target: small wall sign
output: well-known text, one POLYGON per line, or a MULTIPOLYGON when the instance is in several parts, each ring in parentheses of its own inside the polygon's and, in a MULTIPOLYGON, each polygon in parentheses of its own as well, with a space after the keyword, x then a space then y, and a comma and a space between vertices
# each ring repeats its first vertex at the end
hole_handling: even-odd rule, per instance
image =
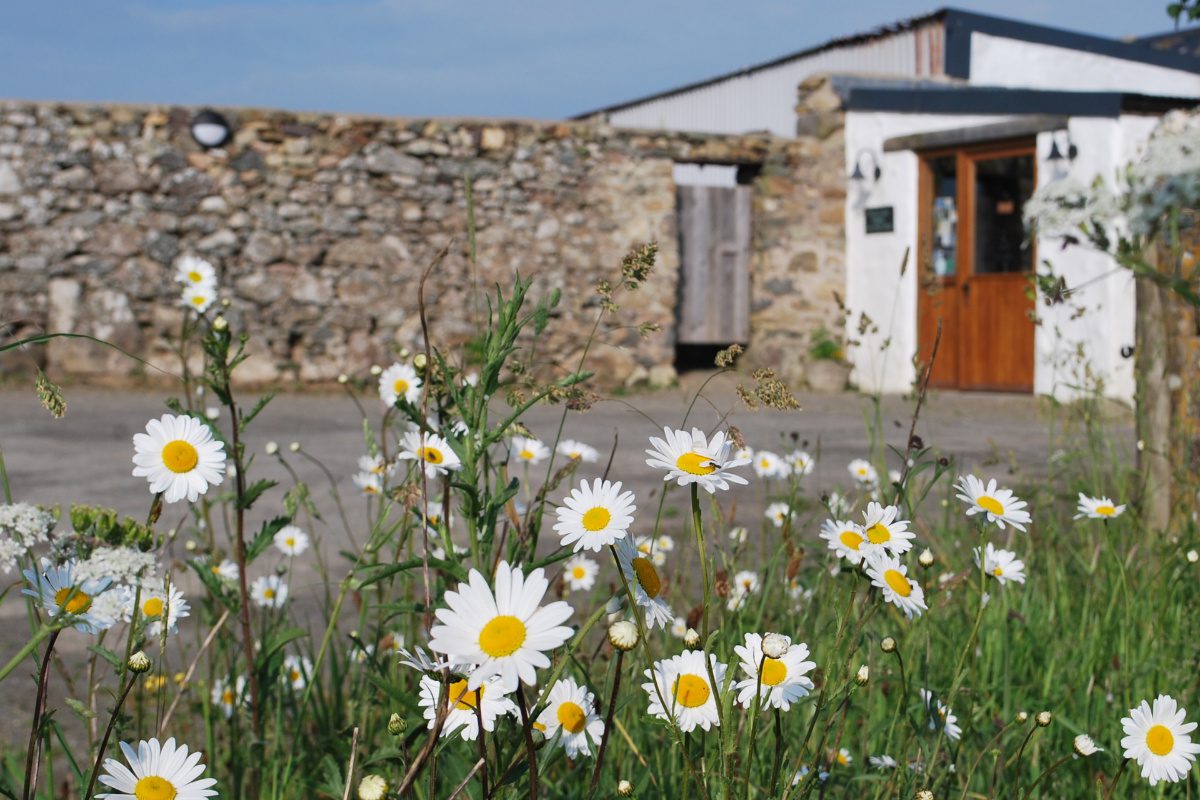
POLYGON ((890 232, 894 231, 893 212, 893 206, 865 208, 866 232, 868 234, 890 232))

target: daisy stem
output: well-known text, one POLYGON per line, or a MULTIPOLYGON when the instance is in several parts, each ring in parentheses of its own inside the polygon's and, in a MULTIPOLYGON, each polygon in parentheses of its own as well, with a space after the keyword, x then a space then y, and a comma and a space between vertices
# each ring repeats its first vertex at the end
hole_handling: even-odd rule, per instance
POLYGON ((1033 793, 1039 783, 1067 761, 1073 758, 1075 754, 1068 754, 1052 764, 1043 771, 1023 794, 1022 797, 1026 800, 1033 797, 1033 793))
POLYGON ((690 486, 691 496, 692 520, 698 549, 703 587, 702 626, 701 641, 705 642, 706 647, 709 633, 708 617, 710 601, 710 590, 709 570, 702 525, 701 511, 698 492, 698 484, 692 482, 690 486))
POLYGON ((767 656, 763 653, 757 667, 754 701, 752 713, 749 720, 748 735, 749 749, 746 760, 744 798, 750 798, 751 774, 753 770, 754 755, 756 751, 755 742, 755 735, 756 723, 761 707, 762 672, 767 656))
POLYGON ((39 749, 39 736, 42 719, 42 714, 48 682, 49 667, 54 646, 61 630, 55 629, 50 635, 40 668, 34 710, 31 722, 30 737, 25 767, 23 795, 24 800, 28 800, 36 790, 37 776, 37 765, 39 749))
POLYGON ((42 641, 52 633, 57 633, 56 629, 46 625, 42 625, 33 634, 29 640, 0 670, 0 681, 2 681, 33 652, 42 641))
POLYGON ((537 757, 532 735, 532 729, 522 686, 518 685, 516 694, 518 706, 520 713, 525 740, 526 751, 529 767, 529 794, 530 800, 537 800, 538 794, 538 782, 537 757))
POLYGON ((10 505, 14 503, 7 471, 3 456, 3 451, 0 447, 0 484, 3 488, 5 502, 10 505))
POLYGON ((124 703, 136 681, 136 674, 130 673, 129 677, 122 689, 108 721, 97 751, 96 758, 90 773, 86 791, 82 797, 86 799, 92 797, 96 780, 105 755, 109 740, 117 718, 124 703))
POLYGON ((1109 786, 1108 790, 1104 796, 1104 800, 1110 800, 1113 796, 1115 788, 1123 774, 1131 759, 1125 758, 1109 786))
POLYGON ((589 795, 595 795, 599 781, 607 745, 613 725, 613 720, 620 684, 625 650, 618 649, 616 659, 613 682, 610 694, 610 700, 605 720, 605 726, 599 747, 589 789, 589 795))
POLYGON ((775 749, 770 781, 770 797, 776 797, 778 793, 778 785, 785 747, 781 712, 779 708, 774 708, 775 749))

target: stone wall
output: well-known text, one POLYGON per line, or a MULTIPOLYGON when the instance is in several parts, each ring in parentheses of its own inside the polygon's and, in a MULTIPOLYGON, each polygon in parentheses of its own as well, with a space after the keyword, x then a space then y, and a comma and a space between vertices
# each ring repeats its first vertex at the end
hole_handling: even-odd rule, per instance
MULTIPOLYGON (((0 101, 0 328, 8 338, 48 330, 90 333, 166 367, 175 363, 170 346, 184 319, 172 266, 183 254, 196 254, 216 264, 230 321, 251 330, 254 355, 238 372, 254 383, 317 382, 390 360, 393 345, 418 345, 417 284, 423 268, 449 242, 449 255, 428 282, 427 305, 436 343, 462 343, 475 333, 472 286, 507 285, 514 271, 537 278, 537 291, 563 289, 561 313, 538 350, 569 363, 595 320, 597 280, 616 278, 621 256, 634 244, 655 239, 660 245, 659 267, 643 290, 621 306, 619 329, 596 347, 602 379, 610 384, 671 377, 678 266, 672 167, 675 160, 759 166, 755 189, 751 361, 780 366, 794 379, 802 376, 805 333, 837 318, 831 292, 844 286, 841 225, 843 157, 839 134, 782 139, 765 136, 711 136, 617 130, 600 123, 394 119, 257 110, 222 110, 236 130, 233 141, 221 150, 201 151, 187 131, 194 109, 56 104, 0 101), (477 233, 477 271, 468 262, 465 179, 472 179, 477 233), (649 321, 662 332, 640 340, 634 326, 649 321)), ((119 354, 79 340, 56 340, 52 345, 0 361, 0 371, 40 360, 52 374, 99 380, 126 379, 143 371, 119 354)))

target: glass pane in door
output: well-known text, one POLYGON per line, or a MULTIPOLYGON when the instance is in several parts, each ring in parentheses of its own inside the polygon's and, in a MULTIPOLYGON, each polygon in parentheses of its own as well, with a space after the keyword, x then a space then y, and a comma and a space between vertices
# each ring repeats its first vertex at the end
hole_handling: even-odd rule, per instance
POLYGON ((1034 160, 1032 154, 1007 157, 982 159, 975 162, 974 274, 1014 273, 1027 272, 1032 269, 1032 250, 1026 237, 1023 222, 1023 206, 1034 190, 1034 160))
POLYGON ((957 233, 957 176, 956 171, 957 159, 953 156, 930 159, 929 163, 932 179, 933 206, 931 211, 930 252, 932 274, 940 277, 953 276, 956 271, 957 233))

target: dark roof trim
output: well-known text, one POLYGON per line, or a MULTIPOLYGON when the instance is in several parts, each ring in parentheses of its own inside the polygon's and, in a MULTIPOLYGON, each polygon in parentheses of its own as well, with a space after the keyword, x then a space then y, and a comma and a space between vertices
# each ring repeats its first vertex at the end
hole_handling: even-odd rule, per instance
POLYGON ((569 118, 580 120, 596 115, 615 112, 663 98, 685 93, 739 77, 745 77, 793 61, 833 49, 865 43, 917 28, 924 24, 939 20, 945 15, 946 10, 942 9, 926 15, 906 19, 890 25, 884 25, 866 32, 836 38, 819 45, 790 53, 770 60, 694 82, 630 100, 575 115, 569 118))
POLYGON ((960 146, 999 140, 1030 136, 1046 131, 1062 130, 1068 126, 1069 117, 1058 115, 1036 115, 1025 118, 997 123, 895 137, 884 140, 883 152, 923 150, 960 146))
POLYGON ((1200 58, 1156 49, 1138 41, 1131 42, 1058 29, 955 9, 945 9, 944 14, 945 36, 945 73, 950 77, 970 78, 971 34, 975 32, 1037 44, 1087 52, 1142 63, 1194 73, 1200 73, 1200 58))
POLYGON ((1200 103, 1196 98, 1173 98, 1114 92, 1078 92, 982 87, 898 88, 859 87, 850 89, 845 106, 849 111, 876 111, 906 113, 1047 115, 1081 117, 1118 117, 1122 112, 1137 113, 1161 113, 1178 108, 1190 108, 1200 103))

